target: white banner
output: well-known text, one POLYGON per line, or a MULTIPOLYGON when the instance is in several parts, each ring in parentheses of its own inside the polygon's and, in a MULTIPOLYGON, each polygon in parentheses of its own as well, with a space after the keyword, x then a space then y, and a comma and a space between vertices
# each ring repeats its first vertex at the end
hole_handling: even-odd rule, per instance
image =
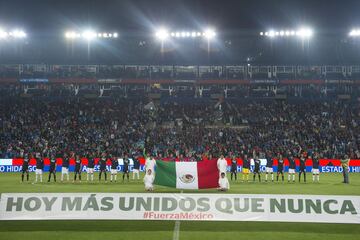
POLYGON ((109 219, 132 220, 191 220, 208 221, 212 220, 221 221, 266 221, 344 223, 360 223, 360 196, 300 195, 261 195, 253 194, 249 195, 235 194, 201 194, 143 193, 2 193, 0 203, 0 220, 44 220, 67 219, 109 219))

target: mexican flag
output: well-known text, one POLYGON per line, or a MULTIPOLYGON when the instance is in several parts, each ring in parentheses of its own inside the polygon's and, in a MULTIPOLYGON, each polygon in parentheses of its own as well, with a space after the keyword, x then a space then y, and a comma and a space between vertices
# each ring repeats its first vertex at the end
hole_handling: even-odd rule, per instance
POLYGON ((219 172, 217 166, 217 161, 184 162, 172 162, 156 161, 156 171, 155 177, 154 184, 159 185, 172 187, 180 189, 195 189, 214 188, 218 187, 219 172))

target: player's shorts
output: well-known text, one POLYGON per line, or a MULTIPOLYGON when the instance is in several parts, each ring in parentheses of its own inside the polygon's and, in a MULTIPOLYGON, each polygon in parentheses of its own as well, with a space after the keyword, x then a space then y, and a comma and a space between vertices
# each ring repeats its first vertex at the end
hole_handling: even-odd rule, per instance
POLYGON ((22 168, 22 173, 28 172, 30 170, 27 168, 22 168))
POLYGON ((92 173, 91 174, 94 173, 94 168, 87 168, 87 173, 90 173, 88 174, 92 173))
POLYGON ((266 173, 273 173, 273 168, 271 167, 266 167, 266 173))
POLYGON ((42 174, 42 169, 36 169, 35 172, 37 174, 42 174))
POLYGON ((294 174, 295 173, 295 169, 290 169, 290 167, 288 173, 290 174, 294 174))
POLYGON ((62 174, 69 174, 69 169, 65 167, 62 167, 62 174))
POLYGON ((111 169, 111 174, 117 174, 118 173, 117 169, 111 169))
POLYGON ((123 169, 123 173, 129 173, 129 169, 123 169))
POLYGON ((313 167, 312 172, 314 174, 319 174, 319 169, 314 169, 313 167))
POLYGON ((249 174, 250 172, 248 168, 243 168, 242 172, 245 174, 249 174))
POLYGON ((139 169, 133 169, 134 174, 135 173, 139 173, 139 169))

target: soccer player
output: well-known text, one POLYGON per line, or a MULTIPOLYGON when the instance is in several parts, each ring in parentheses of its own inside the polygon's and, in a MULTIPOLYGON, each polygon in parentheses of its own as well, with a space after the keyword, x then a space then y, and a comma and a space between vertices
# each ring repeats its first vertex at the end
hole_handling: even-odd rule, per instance
POLYGON ((224 159, 224 155, 221 155, 219 159, 217 161, 217 167, 219 171, 219 177, 221 173, 226 173, 227 169, 227 162, 225 158, 224 159))
POLYGON ((259 182, 261 182, 260 167, 261 162, 258 156, 258 154, 257 156, 255 152, 254 154, 254 163, 255 165, 253 173, 253 182, 255 182, 256 174, 258 174, 259 182))
POLYGON ((118 161, 117 157, 116 157, 113 155, 111 159, 111 171, 110 182, 112 182, 114 180, 115 183, 117 180, 117 175, 118 171, 117 169, 119 164, 118 161))
POLYGON ((50 159, 50 165, 49 172, 48 181, 49 183, 51 179, 51 175, 53 175, 54 181, 55 183, 56 181, 56 158, 54 154, 51 154, 50 159))
POLYGON ((125 176, 125 174, 129 183, 129 167, 130 161, 127 154, 125 154, 123 161, 124 165, 123 166, 123 175, 122 177, 124 183, 125 176))
POLYGON ((135 175, 137 176, 137 180, 141 179, 140 178, 139 174, 140 170, 140 162, 138 158, 139 157, 135 157, 133 161, 134 161, 133 172, 132 177, 133 181, 135 179, 135 175))
POLYGON ((145 176, 144 177, 143 182, 144 180, 145 190, 148 191, 153 191, 154 189, 153 184, 154 180, 154 176, 151 169, 148 169, 145 176))
POLYGON ((243 158, 242 174, 243 172, 242 180, 245 181, 245 177, 246 175, 246 179, 247 183, 249 181, 250 165, 250 159, 249 161, 248 157, 246 153, 243 158))
POLYGON ((282 177, 282 182, 284 182, 284 162, 283 157, 280 153, 278 160, 277 176, 277 183, 279 179, 279 176, 281 173, 282 177))
POLYGON ((343 175, 344 181, 341 183, 349 184, 349 167, 350 159, 348 155, 344 155, 344 157, 339 161, 341 161, 341 165, 343 169, 343 175))
POLYGON ((35 178, 35 182, 38 182, 38 175, 40 179, 40 182, 42 182, 42 176, 43 172, 44 164, 43 160, 40 154, 41 153, 36 153, 36 165, 35 178))
POLYGON ((102 173, 104 173, 105 181, 106 183, 107 181, 106 165, 107 158, 106 155, 106 153, 104 152, 101 157, 99 161, 99 167, 100 165, 99 172, 99 182, 101 181, 101 177, 102 173))
POLYGON ((237 179, 237 161, 235 156, 232 156, 231 165, 231 180, 233 180, 233 174, 234 176, 235 182, 237 179))
POLYGON ((21 179, 23 183, 24 179, 24 173, 26 173, 26 177, 28 182, 29 180, 29 163, 32 156, 30 155, 32 154, 25 154, 23 161, 22 168, 22 172, 21 179))
POLYGON ((300 161, 299 176, 299 183, 301 180, 301 175, 303 172, 304 178, 304 182, 306 182, 306 159, 304 154, 301 154, 300 157, 300 161))
POLYGON ((313 164, 312 172, 313 176, 312 179, 313 177, 313 182, 315 182, 315 181, 319 182, 319 172, 320 174, 319 167, 319 161, 320 157, 318 153, 316 152, 315 152, 313 157, 312 160, 312 166, 313 164))
POLYGON ((62 183, 64 179, 64 175, 68 176, 67 177, 67 181, 69 181, 69 158, 67 154, 65 153, 62 160, 62 168, 61 177, 61 181, 62 183))
POLYGON ((81 159, 78 154, 77 156, 76 154, 75 159, 75 165, 74 176, 73 183, 76 181, 77 175, 79 179, 79 182, 81 182, 81 178, 82 164, 81 159))
POLYGON ((288 178, 288 182, 290 182, 291 181, 291 177, 292 175, 292 180, 294 183, 295 181, 296 165, 296 163, 291 151, 289 149, 288 154, 288 156, 287 156, 289 163, 288 178))
POLYGON ((267 151, 265 156, 267 161, 266 166, 266 172, 265 179, 266 183, 268 179, 268 174, 271 174, 271 179, 272 183, 274 181, 273 168, 273 159, 271 154, 270 151, 267 151))
POLYGON ((90 181, 94 181, 94 174, 95 158, 96 154, 94 152, 93 156, 89 156, 88 160, 87 169, 87 181, 92 180, 90 181))
POLYGON ((220 175, 219 181, 218 182, 219 186, 219 190, 222 191, 226 191, 230 189, 230 185, 225 172, 221 172, 220 175))

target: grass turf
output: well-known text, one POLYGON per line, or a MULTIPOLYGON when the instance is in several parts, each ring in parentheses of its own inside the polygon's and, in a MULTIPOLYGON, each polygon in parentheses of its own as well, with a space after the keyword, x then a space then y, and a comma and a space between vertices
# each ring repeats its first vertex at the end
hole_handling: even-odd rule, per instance
MULTIPOLYGON (((124 239, 130 240, 135 239, 173 239, 174 221, 77 221, 67 220, 65 221, 0 221, 0 239, 12 239, 37 238, 54 240, 59 239, 124 239)), ((179 239, 238 239, 242 238, 249 239, 311 239, 358 239, 360 232, 360 226, 355 224, 335 224, 301 223, 243 222, 199 222, 181 221, 179 239)), ((321 174, 319 183, 312 183, 311 174, 308 173, 308 183, 287 183, 286 178, 284 183, 280 182, 261 182, 231 182, 231 190, 227 193, 252 194, 295 194, 338 195, 360 195, 360 174, 350 174, 351 185, 341 184, 342 178, 341 174, 333 173, 321 174)), ((127 182, 123 182, 119 173, 117 183, 103 182, 86 183, 86 181, 81 183, 42 183, 32 184, 33 181, 20 183, 20 173, 1 173, 0 178, 0 193, 11 192, 143 192, 143 185, 141 180, 127 182)), ((156 186, 156 192, 169 193, 179 192, 179 190, 160 186, 156 186)), ((206 190, 192 191, 186 190, 185 192, 219 193, 215 190, 206 190)), ((33 172, 30 181, 35 177, 33 172)), ((44 180, 46 180, 47 174, 44 174, 44 180)))

